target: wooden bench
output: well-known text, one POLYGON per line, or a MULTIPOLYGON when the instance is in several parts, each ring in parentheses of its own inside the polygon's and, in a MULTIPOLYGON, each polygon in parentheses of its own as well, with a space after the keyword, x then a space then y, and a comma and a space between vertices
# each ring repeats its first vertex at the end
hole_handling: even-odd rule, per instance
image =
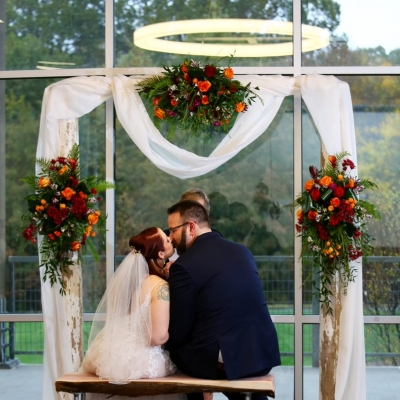
POLYGON ((182 374, 176 374, 161 378, 153 379, 141 379, 132 381, 126 384, 114 384, 95 375, 88 373, 78 372, 65 374, 56 381, 55 386, 57 392, 63 392, 72 393, 75 399, 85 400, 85 393, 97 393, 118 395, 135 397, 162 394, 208 392, 238 392, 246 394, 246 400, 250 400, 252 393, 260 393, 275 398, 274 376, 270 374, 265 376, 252 378, 246 378, 238 380, 209 380, 193 378, 182 374))

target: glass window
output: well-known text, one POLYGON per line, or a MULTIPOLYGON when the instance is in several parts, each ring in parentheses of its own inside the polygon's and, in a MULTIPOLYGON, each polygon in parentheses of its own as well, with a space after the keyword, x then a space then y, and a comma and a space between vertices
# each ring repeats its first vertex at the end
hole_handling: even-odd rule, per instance
POLYGON ((279 339, 279 347, 280 349, 282 366, 273 368, 273 372, 275 383, 276 398, 289 399, 294 399, 294 324, 277 324, 276 327, 279 339))
MULTIPOLYGON (((400 3, 394 0, 336 0, 327 2, 325 8, 318 9, 313 5, 308 5, 309 13, 320 19, 320 24, 328 30, 330 37, 330 44, 325 48, 308 53, 303 53, 303 66, 381 66, 400 65, 399 48, 400 48, 398 38, 400 34, 400 27, 398 23, 398 16, 400 12, 400 3)), ((307 5, 308 1, 303 0, 303 10, 307 5)), ((303 23, 308 22, 303 13, 303 23)))
MULTIPOLYGON (((255 255, 264 285, 265 295, 272 313, 293 314, 293 217, 289 209, 283 207, 292 201, 293 195, 293 101, 289 97, 284 102, 274 122, 267 131, 254 142, 225 164, 204 176, 192 179, 182 180, 171 176, 157 169, 136 147, 117 123, 116 160, 116 219, 117 255, 126 254, 129 249, 128 244, 129 238, 149 226, 158 226, 163 229, 167 228, 167 207, 179 201, 181 194, 191 188, 199 188, 206 192, 210 199, 211 209, 210 213, 211 227, 221 232, 224 237, 246 245, 255 255)), ((206 141, 200 136, 183 142, 177 134, 172 141, 181 143, 187 149, 203 156, 209 154, 220 138, 216 138, 206 141)))
POLYGON ((398 127, 400 123, 399 106, 397 93, 400 83, 399 77, 385 76, 374 77, 365 76, 361 77, 340 77, 349 83, 352 94, 357 144, 358 172, 360 177, 369 178, 379 185, 379 190, 364 192, 368 200, 376 205, 382 216, 382 221, 370 221, 370 234, 376 239, 373 243, 373 253, 363 265, 364 293, 364 311, 366 315, 399 315, 400 309, 398 301, 400 290, 398 283, 400 277, 399 266, 399 244, 400 240, 398 234, 399 203, 398 196, 400 189, 398 181, 397 160, 400 149, 400 138, 398 127))
POLYGON ((105 25, 104 2, 99 0, 91 1, 74 0, 66 2, 54 2, 30 0, 18 1, 7 0, 0 30, 0 41, 5 42, 5 64, 2 68, 6 70, 48 69, 63 68, 79 68, 100 67, 104 66, 105 50, 105 25))
POLYGON ((398 339, 399 337, 399 325, 391 324, 365 324, 366 358, 366 362, 367 366, 389 366, 398 367, 400 364, 400 343, 398 339))
POLYGON ((315 400, 319 399, 319 377, 320 373, 319 368, 319 324, 304 324, 303 327, 303 390, 303 400, 315 400))
POLYGON ((217 58, 221 57, 221 53, 229 44, 234 54, 236 45, 268 45, 267 56, 235 57, 235 66, 292 66, 292 24, 285 24, 292 21, 292 7, 290 2, 275 2, 253 1, 251 5, 242 2, 220 1, 178 0, 174 1, 164 0, 150 4, 144 1, 138 1, 133 8, 130 2, 117 1, 115 9, 116 60, 117 67, 141 67, 166 66, 175 64, 183 59, 189 52, 182 47, 188 43, 192 43, 189 49, 191 56, 198 61, 203 61, 204 57, 193 51, 194 47, 202 47, 210 45, 219 46, 214 55, 217 58), (180 21, 199 19, 203 20, 198 29, 193 29, 193 24, 189 24, 189 28, 183 28, 176 34, 180 21), (228 24, 226 32, 218 32, 222 25, 221 21, 215 24, 216 31, 208 27, 217 19, 239 19, 228 24), (157 33, 143 33, 141 28, 167 22, 173 24, 168 28, 161 26, 157 33), (160 50, 156 51, 149 50, 150 38, 157 38, 164 42, 159 43, 160 50), (140 35, 146 36, 145 45, 139 43, 133 45, 133 33, 136 29, 136 41, 140 35), (276 52, 276 46, 287 45, 286 52, 271 57, 271 51, 276 52), (254 29, 258 22, 246 23, 246 20, 260 20, 260 27, 254 29), (262 20, 275 21, 268 29, 262 20), (178 47, 179 55, 172 49, 172 45, 178 47))

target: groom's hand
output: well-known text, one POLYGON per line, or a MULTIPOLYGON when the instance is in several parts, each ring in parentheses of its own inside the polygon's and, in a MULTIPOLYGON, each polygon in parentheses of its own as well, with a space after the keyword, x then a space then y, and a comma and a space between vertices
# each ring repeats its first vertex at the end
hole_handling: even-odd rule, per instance
POLYGON ((167 280, 169 276, 169 271, 171 266, 174 262, 175 261, 170 261, 165 264, 164 271, 165 271, 163 275, 167 280))

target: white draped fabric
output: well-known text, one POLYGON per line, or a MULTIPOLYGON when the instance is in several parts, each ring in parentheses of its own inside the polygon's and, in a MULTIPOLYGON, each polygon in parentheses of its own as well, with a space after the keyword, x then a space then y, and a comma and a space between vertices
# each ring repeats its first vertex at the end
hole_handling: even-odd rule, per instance
MULTIPOLYGON (((111 77, 79 77, 63 80, 46 88, 44 95, 37 153, 37 157, 53 158, 58 156, 60 151, 60 142, 58 132, 58 123, 60 119, 76 119, 88 113, 112 96, 119 120, 135 144, 158 168, 167 173, 183 179, 204 175, 223 164, 256 139, 265 131, 276 115, 285 96, 291 95, 300 90, 304 100, 319 131, 325 155, 345 150, 352 154, 352 158, 356 163, 356 150, 354 126, 350 92, 347 84, 331 76, 308 75, 295 78, 279 76, 253 76, 242 76, 238 79, 244 84, 251 82, 251 86, 261 88, 257 92, 264 102, 258 101, 250 107, 247 112, 239 115, 233 127, 209 157, 201 157, 177 147, 166 140, 154 126, 135 88, 138 77, 115 76, 111 77)), ((358 276, 355 283, 349 285, 347 296, 343 296, 343 310, 341 316, 341 326, 338 368, 336 383, 336 400, 354 399, 365 400, 365 364, 362 301, 362 280, 361 265, 358 263, 358 276)), ((60 375, 73 370, 70 351, 58 339, 67 328, 61 305, 65 301, 58 293, 59 287, 50 288, 47 281, 42 290, 42 299, 44 318, 53 322, 45 325, 45 352, 52 352, 53 357, 47 357, 44 361, 44 380, 49 388, 60 375)), ((43 392, 43 399, 49 399, 49 392, 43 392)))

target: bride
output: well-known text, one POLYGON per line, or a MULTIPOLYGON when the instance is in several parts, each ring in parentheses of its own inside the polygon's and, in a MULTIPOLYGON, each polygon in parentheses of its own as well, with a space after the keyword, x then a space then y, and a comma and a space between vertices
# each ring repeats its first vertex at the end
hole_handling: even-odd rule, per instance
MULTIPOLYGON (((173 253, 173 247, 170 240, 161 229, 153 227, 145 230, 130 239, 131 251, 116 270, 98 307, 93 322, 89 339, 89 347, 82 364, 82 370, 95 374, 114 383, 121 384, 140 378, 157 378, 173 374, 177 370, 170 357, 168 352, 161 347, 168 340, 169 310, 169 286, 165 279, 167 275, 166 261, 173 253)), ((181 398, 182 395, 163 395, 162 398, 175 399, 181 398)), ((98 395, 93 396, 97 399, 102 397, 98 395)))

